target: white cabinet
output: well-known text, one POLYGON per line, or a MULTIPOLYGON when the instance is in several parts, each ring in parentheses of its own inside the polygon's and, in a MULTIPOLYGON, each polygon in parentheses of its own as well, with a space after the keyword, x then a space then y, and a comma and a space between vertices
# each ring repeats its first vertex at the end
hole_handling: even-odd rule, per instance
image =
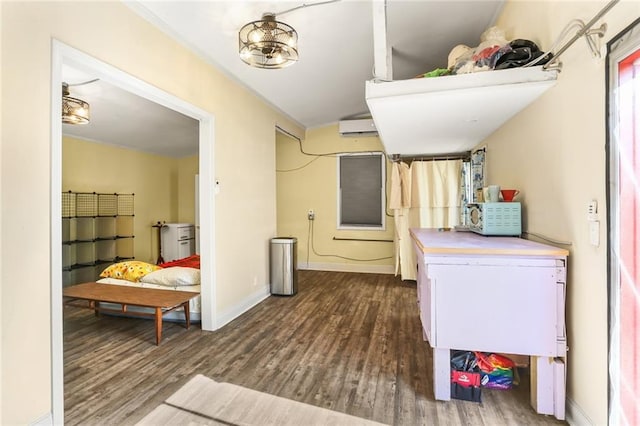
POLYGON ((195 254, 195 225, 186 223, 167 223, 161 229, 161 247, 163 260, 167 262, 188 257, 195 254))
POLYGON ((538 413, 555 415, 559 419, 564 419, 565 376, 564 371, 566 352, 565 314, 566 250, 518 238, 506 237, 487 237, 467 232, 440 232, 436 230, 412 229, 411 234, 415 244, 418 266, 418 296, 423 335, 433 349, 433 381, 435 399, 450 400, 450 350, 472 350, 532 356, 531 402, 538 413))

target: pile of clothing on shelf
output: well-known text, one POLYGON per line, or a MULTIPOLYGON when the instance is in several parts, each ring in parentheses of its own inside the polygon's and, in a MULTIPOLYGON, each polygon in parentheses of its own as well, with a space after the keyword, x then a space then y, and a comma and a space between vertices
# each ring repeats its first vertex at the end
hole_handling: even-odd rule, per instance
POLYGON ((523 39, 515 39, 509 42, 505 37, 504 31, 497 27, 490 27, 481 36, 480 44, 474 48, 461 44, 454 47, 449 53, 447 68, 439 68, 418 76, 421 77, 432 77, 445 75, 470 73, 545 64, 551 60, 553 54, 541 51, 534 41, 523 39))

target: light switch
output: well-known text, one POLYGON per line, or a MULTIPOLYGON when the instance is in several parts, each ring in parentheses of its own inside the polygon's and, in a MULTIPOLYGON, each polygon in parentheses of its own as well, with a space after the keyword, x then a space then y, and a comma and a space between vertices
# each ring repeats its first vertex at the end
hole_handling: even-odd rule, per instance
POLYGON ((598 219, 597 216, 597 200, 593 200, 588 203, 588 220, 591 221, 595 221, 598 219))

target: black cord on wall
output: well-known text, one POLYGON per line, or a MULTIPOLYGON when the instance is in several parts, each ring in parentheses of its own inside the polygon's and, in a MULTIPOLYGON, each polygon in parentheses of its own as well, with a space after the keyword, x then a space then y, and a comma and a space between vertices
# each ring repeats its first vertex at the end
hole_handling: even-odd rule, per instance
POLYGON ((314 226, 313 224, 314 220, 309 219, 308 235, 307 244, 307 268, 309 264, 309 246, 311 247, 311 251, 317 256, 322 257, 335 257, 343 259, 348 260, 363 262, 375 261, 391 259, 394 257, 392 256, 376 258, 364 259, 353 258, 339 255, 329 254, 323 254, 319 253, 315 250, 314 243, 314 226))

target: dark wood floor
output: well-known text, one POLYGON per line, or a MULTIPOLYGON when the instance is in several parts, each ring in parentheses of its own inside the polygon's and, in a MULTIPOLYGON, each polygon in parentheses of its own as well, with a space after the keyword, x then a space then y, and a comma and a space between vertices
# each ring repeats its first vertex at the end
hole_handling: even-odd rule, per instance
POLYGON ((503 425, 564 424, 551 417, 536 414, 530 406, 527 376, 523 375, 521 385, 509 391, 483 390, 482 404, 464 401, 436 402, 433 395, 431 373, 431 349, 423 340, 417 311, 415 282, 406 282, 389 275, 307 271, 299 271, 299 293, 292 297, 271 297, 217 332, 202 332, 197 325, 186 331, 181 324, 165 322, 162 345, 155 346, 153 322, 144 319, 105 317, 96 318, 91 311, 72 308, 65 308, 65 424, 134 424, 196 374, 202 374, 214 379, 388 424, 403 425, 503 425))

